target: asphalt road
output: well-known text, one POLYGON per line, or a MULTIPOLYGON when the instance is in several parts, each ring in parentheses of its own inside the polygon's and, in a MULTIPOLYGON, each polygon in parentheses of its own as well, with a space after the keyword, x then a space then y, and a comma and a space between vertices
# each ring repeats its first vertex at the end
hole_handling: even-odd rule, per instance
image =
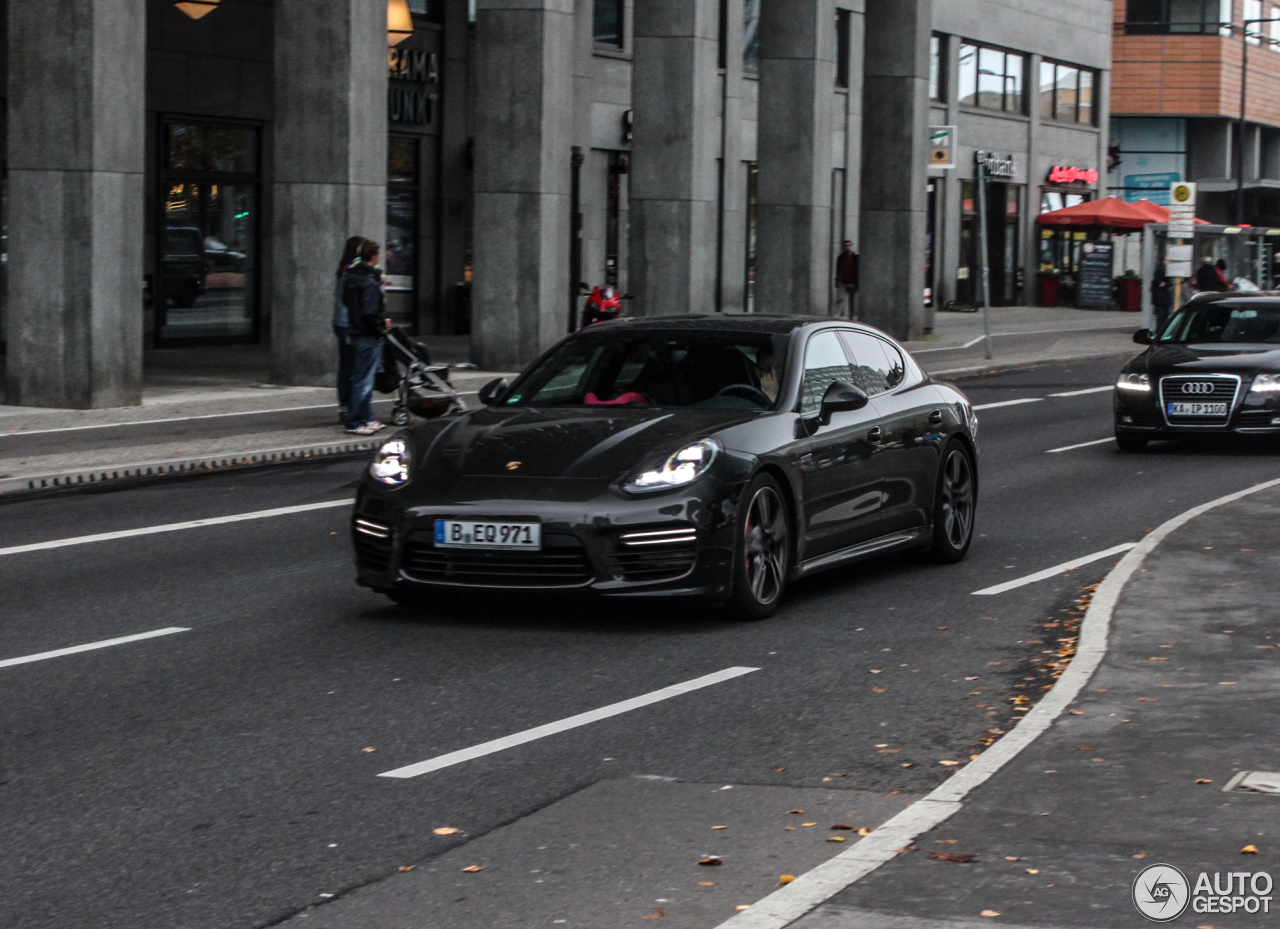
MULTIPOLYGON (((640 773, 707 783, 921 793, 948 776, 939 759, 967 759, 989 727, 1005 728, 1012 712, 980 686, 1013 695, 1041 685, 1022 681, 1037 627, 1105 573, 1115 558, 993 597, 971 592, 1130 541, 1188 507, 1277 475, 1276 446, 1235 442, 1222 447, 1167 443, 1140 455, 1121 455, 1110 443, 1049 452, 1109 435, 1110 393, 1046 396, 1110 384, 1120 362, 1095 359, 961 381, 977 405, 1035 399, 980 411, 982 452, 978 537, 966 561, 942 568, 892 556, 801 582, 771 621, 736 625, 716 611, 632 605, 466 599, 446 613, 423 617, 353 586, 344 507, 0 556, 0 926, 235 929, 266 925, 437 856, 607 779, 640 773), (761 670, 637 710, 406 781, 376 777, 386 771, 736 666, 761 670), (168 627, 190 631, 15 666, 3 660, 168 627), (430 834, 442 824, 463 829, 456 837, 430 834)), ((347 498, 362 465, 345 460, 172 480, 131 489, 14 500, 0 504, 0 547, 347 498)))

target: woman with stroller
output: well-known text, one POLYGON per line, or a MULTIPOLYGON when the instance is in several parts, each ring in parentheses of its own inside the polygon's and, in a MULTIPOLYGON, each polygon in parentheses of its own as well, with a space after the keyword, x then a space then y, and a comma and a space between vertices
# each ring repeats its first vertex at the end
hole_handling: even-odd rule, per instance
POLYGON ((342 277, 342 302, 348 310, 348 331, 352 354, 352 369, 345 430, 348 434, 368 436, 386 427, 373 418, 372 400, 376 375, 385 333, 390 326, 381 285, 381 271, 377 266, 380 244, 365 238, 358 247, 358 259, 347 268, 342 277))

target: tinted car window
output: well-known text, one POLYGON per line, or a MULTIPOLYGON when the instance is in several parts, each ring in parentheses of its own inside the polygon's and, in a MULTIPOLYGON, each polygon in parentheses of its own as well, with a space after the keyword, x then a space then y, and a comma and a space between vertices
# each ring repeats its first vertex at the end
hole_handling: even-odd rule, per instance
POLYGON ((1186 306, 1173 317, 1159 337, 1160 343, 1280 343, 1280 304, 1253 300, 1219 302, 1186 306))
POLYGON ((655 406, 667 408, 688 408, 770 410, 777 400, 790 337, 755 332, 608 329, 568 340, 518 382, 504 406, 655 406))
POLYGON ((902 380, 905 370, 901 356, 895 348, 877 337, 847 329, 840 334, 854 361, 854 368, 857 379, 854 383, 861 388, 871 397, 893 388, 902 380))
POLYGON ((836 381, 857 383, 841 343, 834 331, 823 331, 813 336, 809 341, 806 348, 801 399, 801 413, 810 413, 818 410, 827 388, 836 381))

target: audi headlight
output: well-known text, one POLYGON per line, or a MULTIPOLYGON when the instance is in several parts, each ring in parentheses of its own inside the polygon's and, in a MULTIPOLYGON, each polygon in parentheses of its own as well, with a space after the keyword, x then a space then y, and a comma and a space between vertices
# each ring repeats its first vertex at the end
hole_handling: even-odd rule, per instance
POLYGON ((1122 374, 1116 384, 1117 389, 1145 392, 1150 392, 1150 377, 1146 374, 1122 374))
POLYGON ((635 493, 653 491, 682 486, 692 483, 708 470, 721 450, 721 444, 714 439, 707 438, 687 446, 674 453, 659 467, 640 471, 624 483, 624 490, 635 493))
POLYGON ((370 475, 380 482, 393 487, 401 486, 409 480, 411 463, 411 455, 407 441, 400 438, 394 438, 381 445, 370 466, 370 475))
POLYGON ((1260 393, 1273 393, 1280 392, 1280 375, 1274 374, 1260 374, 1255 377, 1249 392, 1260 393))

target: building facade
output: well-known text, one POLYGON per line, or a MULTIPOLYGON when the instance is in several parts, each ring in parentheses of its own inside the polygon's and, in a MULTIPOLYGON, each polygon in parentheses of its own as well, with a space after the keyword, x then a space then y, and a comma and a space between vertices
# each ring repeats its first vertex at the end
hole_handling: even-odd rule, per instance
POLYGON ((1111 193, 1131 201, 1143 198, 1166 204, 1170 184, 1178 180, 1198 183, 1197 215, 1219 225, 1280 225, 1280 4, 1255 0, 1114 0, 1114 69, 1111 168, 1107 183, 1111 193))
POLYGON ((919 338, 945 301, 978 299, 973 159, 979 151, 998 174, 988 193, 993 298, 997 304, 1025 302, 1027 270, 1043 257, 1033 220, 1038 210, 1094 194, 1105 151, 1111 7, 1103 0, 411 0, 412 35, 389 35, 388 0, 54 0, 7 6, 4 222, 8 229, 3 335, 7 402, 65 408, 139 403, 143 348, 231 341, 268 342, 276 382, 323 385, 333 378, 332 285, 341 244, 352 233, 382 240, 391 314, 423 335, 470 333, 473 361, 498 370, 521 366, 575 327, 582 284, 614 284, 633 294, 630 314, 745 312, 832 314, 845 308, 833 282, 835 256, 845 238, 861 253, 860 317, 901 338, 919 338), (954 168, 929 167, 934 126, 952 126, 954 168))

